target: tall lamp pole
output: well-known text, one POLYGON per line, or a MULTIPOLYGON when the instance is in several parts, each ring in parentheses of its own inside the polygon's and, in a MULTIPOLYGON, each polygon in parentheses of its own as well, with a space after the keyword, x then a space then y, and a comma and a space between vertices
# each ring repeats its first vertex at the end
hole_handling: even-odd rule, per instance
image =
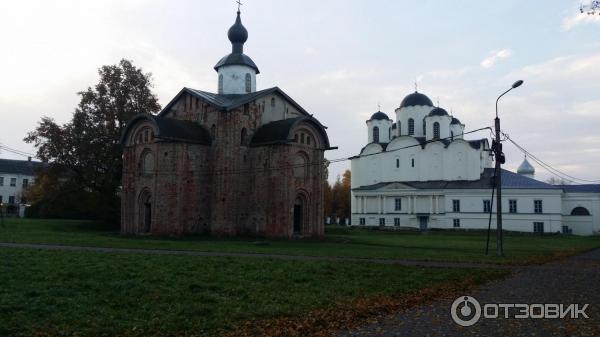
POLYGON ((509 89, 504 92, 497 98, 496 103, 495 132, 495 141, 492 146, 495 156, 495 172, 497 203, 496 202, 497 212, 497 256, 503 256, 503 240, 502 217, 501 173, 501 165, 506 161, 502 149, 502 145, 500 141, 500 120, 498 116, 498 103, 499 99, 513 89, 517 88, 523 84, 523 80, 517 80, 509 89))

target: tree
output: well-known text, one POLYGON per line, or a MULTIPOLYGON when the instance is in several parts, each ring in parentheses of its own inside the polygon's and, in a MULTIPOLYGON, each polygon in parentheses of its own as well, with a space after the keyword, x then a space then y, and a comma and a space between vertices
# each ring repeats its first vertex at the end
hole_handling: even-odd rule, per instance
POLYGON ((341 199, 340 203, 341 207, 341 216, 344 218, 350 218, 351 212, 351 170, 346 170, 342 176, 342 183, 341 196, 340 194, 341 199))
POLYGON ((99 68, 100 80, 96 85, 78 93, 80 101, 70 122, 60 126, 51 117, 43 117, 36 129, 28 134, 24 140, 37 146, 37 157, 50 164, 51 170, 39 181, 47 186, 49 193, 44 193, 45 189, 38 188, 30 197, 31 202, 47 203, 47 207, 62 209, 59 204, 75 199, 76 203, 68 206, 89 217, 114 220, 118 218, 120 202, 118 196, 122 167, 122 150, 120 144, 120 137, 127 121, 139 113, 156 113, 161 109, 156 96, 152 91, 151 75, 134 66, 131 61, 124 59, 116 65, 106 65, 99 68))
POLYGON ((566 180, 563 178, 550 177, 550 178, 546 180, 547 183, 553 185, 569 185, 573 182, 569 180, 566 180))

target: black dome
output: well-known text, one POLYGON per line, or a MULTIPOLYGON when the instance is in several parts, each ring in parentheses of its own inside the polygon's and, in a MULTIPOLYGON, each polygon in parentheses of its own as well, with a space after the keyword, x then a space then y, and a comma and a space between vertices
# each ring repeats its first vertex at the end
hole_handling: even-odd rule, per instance
POLYGON ((410 94, 403 99, 400 105, 400 108, 412 106, 422 105, 427 106, 433 106, 433 104, 431 100, 425 95, 418 92, 413 92, 415 93, 410 94))
POLYGON ((449 115, 445 109, 438 107, 434 107, 436 108, 432 109, 428 115, 429 116, 449 116, 449 115))
POLYGON ((243 53, 243 46, 248 38, 248 32, 241 22, 240 12, 238 10, 236 20, 235 22, 228 31, 228 37, 232 44, 232 53, 225 56, 215 65, 214 69, 218 71, 220 67, 228 65, 245 65, 252 68, 256 71, 256 75, 260 73, 258 68, 251 58, 243 53))
POLYGON ((369 120, 390 120, 390 119, 387 114, 384 113, 380 111, 374 113, 369 120))
POLYGON ((228 37, 232 44, 236 44, 238 43, 243 45, 247 40, 248 38, 248 32, 241 22, 240 13, 238 10, 236 20, 233 26, 232 25, 228 31, 228 37))
POLYGON ((461 124, 460 120, 456 119, 458 118, 452 117, 451 123, 450 124, 452 125, 457 124, 461 124))

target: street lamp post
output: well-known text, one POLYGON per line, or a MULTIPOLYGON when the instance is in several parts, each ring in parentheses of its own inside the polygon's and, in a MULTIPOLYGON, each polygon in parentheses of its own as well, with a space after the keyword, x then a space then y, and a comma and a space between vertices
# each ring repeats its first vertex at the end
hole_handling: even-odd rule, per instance
POLYGON ((497 209, 497 256, 503 256, 503 245, 502 212, 501 177, 501 165, 506 161, 502 149, 502 145, 500 141, 500 120, 498 116, 498 103, 499 99, 513 89, 517 88, 523 84, 523 80, 517 80, 509 89, 504 92, 497 98, 496 103, 495 132, 495 141, 492 147, 495 154, 495 178, 497 201, 496 205, 497 209))

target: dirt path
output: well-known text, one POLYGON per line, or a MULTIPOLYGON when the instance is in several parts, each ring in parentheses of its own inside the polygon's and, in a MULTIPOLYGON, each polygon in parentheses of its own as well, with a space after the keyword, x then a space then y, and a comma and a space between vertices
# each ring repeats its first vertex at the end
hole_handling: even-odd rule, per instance
POLYGON ((416 260, 392 259, 362 258, 346 257, 324 256, 308 256, 276 254, 248 253, 222 252, 212 252, 184 250, 144 249, 94 247, 41 244, 11 243, 0 243, 0 248, 9 248, 32 249, 74 251, 81 251, 109 253, 145 254, 168 255, 182 255, 212 257, 243 257, 308 261, 339 261, 362 262, 383 264, 413 266, 433 267, 452 268, 484 268, 507 269, 515 269, 515 266, 469 262, 420 261, 416 260))
POLYGON ((579 304, 581 309, 584 304, 589 304, 585 312, 590 319, 528 319, 504 318, 503 311, 499 311, 501 319, 483 318, 470 327, 461 327, 453 321, 450 311, 454 298, 440 300, 385 318, 354 331, 339 332, 337 336, 354 337, 376 336, 380 337, 401 336, 587 336, 600 336, 600 249, 564 260, 542 265, 522 268, 512 276, 505 279, 491 282, 470 293, 463 294, 475 298, 482 307, 486 304, 579 304))

